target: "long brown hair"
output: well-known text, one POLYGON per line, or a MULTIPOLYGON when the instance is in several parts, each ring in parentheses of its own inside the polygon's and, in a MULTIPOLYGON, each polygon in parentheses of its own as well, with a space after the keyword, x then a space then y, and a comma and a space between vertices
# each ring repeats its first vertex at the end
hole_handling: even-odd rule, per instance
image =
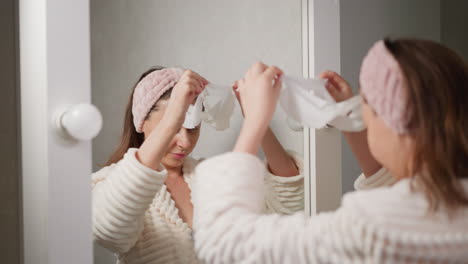
POLYGON ((421 189, 425 194, 430 206, 429 210, 433 212, 443 207, 453 211, 459 207, 468 206, 468 196, 461 185, 460 179, 468 179, 468 64, 454 52, 440 44, 427 40, 406 39, 390 40, 386 39, 384 43, 399 63, 406 78, 408 88, 406 92, 407 122, 410 137, 414 140, 414 148, 413 172, 416 176, 412 178, 412 187, 421 189))
MULTIPOLYGON (((154 71, 161 70, 165 68, 160 66, 155 66, 143 73, 133 87, 126 108, 123 127, 123 131, 119 145, 107 161, 104 166, 108 166, 121 160, 129 148, 139 148, 144 140, 144 134, 137 132, 133 122, 133 115, 132 111, 133 101, 133 94, 136 87, 139 82, 149 74, 154 71)), ((153 106, 149 112, 145 119, 148 119, 149 115, 154 111, 157 110, 158 102, 162 100, 167 100, 171 95, 172 89, 170 89, 164 93, 153 106)))

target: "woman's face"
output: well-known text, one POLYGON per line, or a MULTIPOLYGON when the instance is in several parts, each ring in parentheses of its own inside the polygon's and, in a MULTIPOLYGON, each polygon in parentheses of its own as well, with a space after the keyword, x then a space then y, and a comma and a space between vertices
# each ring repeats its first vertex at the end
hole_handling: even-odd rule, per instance
POLYGON ((364 98, 361 110, 362 112, 363 119, 367 127, 367 138, 370 150, 374 158, 392 173, 393 176, 399 179, 412 176, 408 174, 413 153, 412 149, 412 141, 410 137, 406 135, 400 135, 392 129, 388 127, 385 123, 366 102, 364 98))
MULTIPOLYGON (((195 146, 199 138, 200 132, 200 125, 193 129, 188 129, 181 127, 177 134, 173 137, 166 153, 161 162, 166 168, 175 168, 180 167, 183 163, 186 157, 191 153, 195 146)), ((167 108, 168 100, 161 100, 157 102, 158 106, 158 109, 154 111, 150 112, 148 119, 144 121, 143 126, 143 132, 146 138, 157 125, 161 120, 167 108)))

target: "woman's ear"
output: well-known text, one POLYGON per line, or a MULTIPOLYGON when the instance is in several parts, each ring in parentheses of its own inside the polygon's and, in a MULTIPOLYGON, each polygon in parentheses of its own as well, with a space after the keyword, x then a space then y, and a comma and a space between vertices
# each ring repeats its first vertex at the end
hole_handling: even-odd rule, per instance
POLYGON ((148 130, 147 132, 148 128, 148 123, 145 119, 145 121, 143 121, 142 130, 143 136, 144 134, 144 139, 146 139, 149 134, 148 130))
POLYGON ((401 145, 405 147, 404 148, 405 152, 411 155, 415 154, 414 153, 415 148, 414 143, 414 139, 410 136, 406 134, 398 136, 400 137, 400 139, 401 145))

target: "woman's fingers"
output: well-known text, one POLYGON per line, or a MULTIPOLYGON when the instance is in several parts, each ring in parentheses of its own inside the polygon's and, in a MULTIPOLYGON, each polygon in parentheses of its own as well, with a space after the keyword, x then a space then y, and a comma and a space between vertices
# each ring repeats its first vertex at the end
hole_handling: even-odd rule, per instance
POLYGON ((190 83, 190 84, 192 88, 196 94, 196 95, 200 94, 203 90, 204 88, 204 84, 202 83, 198 80, 192 80, 190 83))
POLYGON ((245 76, 246 76, 246 78, 260 74, 264 72, 267 68, 267 66, 261 62, 256 62, 250 67, 245 76))
POLYGON ((200 80, 201 84, 204 86, 210 83, 209 82, 209 81, 205 79, 205 78, 200 75, 196 73, 196 77, 200 80))
POLYGON ((319 78, 324 79, 328 79, 335 73, 332 71, 325 71, 321 73, 320 72, 319 78))
POLYGON ((193 71, 189 70, 186 70, 183 75, 182 77, 185 79, 195 79, 199 81, 202 85, 206 85, 210 82, 203 77, 197 73, 193 71))
POLYGON ((341 76, 337 73, 333 71, 325 71, 323 72, 318 76, 322 79, 334 79, 341 78, 341 76))
POLYGON ((320 77, 324 79, 328 79, 329 82, 335 86, 340 90, 344 90, 348 88, 349 85, 346 80, 343 79, 338 73, 331 71, 326 71, 321 74, 320 77))
POLYGON ((341 98, 341 94, 340 93, 336 87, 330 83, 327 82, 327 85, 326 83, 325 87, 333 99, 338 102, 342 100, 341 98))
POLYGON ((179 82, 184 82, 191 87, 193 87, 194 90, 193 90, 196 94, 197 95, 201 93, 209 82, 204 78, 197 73, 190 70, 186 70, 181 78, 179 82))
POLYGON ((232 86, 233 91, 236 92, 237 92, 238 86, 238 81, 235 81, 233 85, 232 86))
POLYGON ((209 81, 204 78, 205 77, 200 76, 202 80, 202 83, 205 85, 209 84, 209 81))
POLYGON ((282 83, 278 77, 275 81, 274 86, 273 85, 274 90, 280 90, 282 85, 282 83))
POLYGON ((348 99, 352 97, 353 93, 351 88, 347 81, 341 77, 338 73, 331 71, 325 71, 320 74, 319 77, 323 79, 327 79, 326 85, 325 86, 328 91, 333 98, 338 102, 340 102, 348 99))
POLYGON ((239 93, 238 88, 239 90, 239 81, 235 81, 232 87, 234 93, 237 99, 240 100, 239 93))
POLYGON ((278 67, 274 66, 270 66, 264 71, 264 75, 269 79, 273 79, 272 80, 280 77, 283 73, 278 67))
POLYGON ((235 83, 237 83, 237 87, 236 92, 239 93, 243 86, 244 88, 245 84, 245 79, 243 78, 239 80, 235 83))

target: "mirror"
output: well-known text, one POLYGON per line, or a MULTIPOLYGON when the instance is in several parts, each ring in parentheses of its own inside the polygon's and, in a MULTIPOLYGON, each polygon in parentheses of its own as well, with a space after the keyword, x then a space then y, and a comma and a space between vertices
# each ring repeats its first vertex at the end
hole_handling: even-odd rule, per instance
MULTIPOLYGON (((423 1, 408 1, 400 0, 396 1, 340 1, 340 13, 341 69, 341 75, 348 80, 357 93, 360 65, 362 60, 372 43, 386 36, 394 38, 403 37, 430 39, 441 43, 456 51, 466 59, 468 59, 468 38, 464 32, 467 22, 463 13, 468 7, 465 1, 441 1, 437 0, 423 1)), ((343 138, 342 155, 342 179, 343 193, 354 190, 353 183, 357 176, 362 172, 352 152, 343 138)))
MULTIPOLYGON (((242 77, 251 64, 257 61, 278 65, 289 75, 302 77, 302 35, 301 0, 289 1, 272 0, 250 1, 215 1, 211 0, 197 1, 167 0, 149 1, 104 0, 91 2, 91 21, 92 103, 101 110, 103 117, 103 130, 93 142, 93 171, 99 170, 117 146, 121 135, 125 108, 132 88, 141 74, 151 67, 157 65, 182 67, 196 71, 211 82, 222 85, 232 85, 234 81, 242 77)), ((217 131, 208 125, 202 124, 201 134, 198 142, 191 156, 195 158, 205 158, 232 150, 243 118, 237 103, 230 124, 230 128, 224 131, 217 131)), ((288 127, 285 115, 279 107, 270 126, 284 147, 301 155, 303 154, 303 131, 294 131, 288 127)), ((115 263, 115 257, 104 248, 97 246, 95 250, 95 263, 115 263)))

